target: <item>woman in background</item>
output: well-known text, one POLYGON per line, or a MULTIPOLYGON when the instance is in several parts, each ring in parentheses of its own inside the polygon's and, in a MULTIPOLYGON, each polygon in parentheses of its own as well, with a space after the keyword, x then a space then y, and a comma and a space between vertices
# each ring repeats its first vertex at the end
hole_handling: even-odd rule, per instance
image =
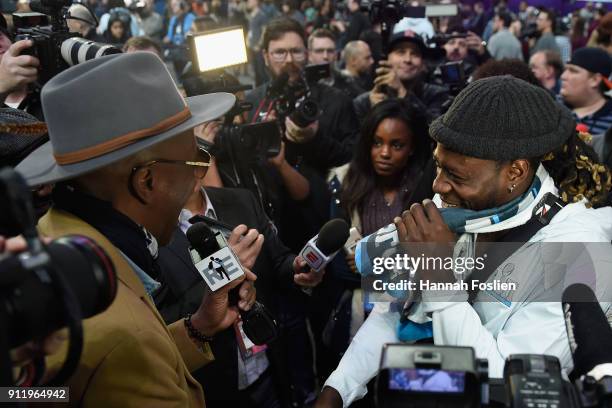
MULTIPOLYGON (((342 217, 364 237, 393 222, 394 217, 399 216, 414 203, 433 197, 432 184, 435 177, 435 168, 432 156, 432 143, 429 137, 426 119, 422 112, 400 100, 390 99, 377 104, 364 119, 361 135, 357 143, 354 158, 350 163, 332 170, 329 178, 332 195, 331 218, 342 217)), ((344 256, 339 254, 327 268, 327 277, 317 289, 315 304, 319 305, 313 313, 316 317, 312 321, 316 339, 323 339, 317 346, 318 373, 323 380, 334 368, 356 332, 363 322, 369 309, 364 309, 364 299, 360 289, 361 279, 355 267, 354 254, 344 252, 344 256)))
POLYGON ((125 16, 117 13, 111 13, 108 23, 108 29, 104 33, 104 41, 109 44, 115 45, 119 48, 122 48, 124 44, 131 36, 129 25, 129 20, 126 19, 125 16))

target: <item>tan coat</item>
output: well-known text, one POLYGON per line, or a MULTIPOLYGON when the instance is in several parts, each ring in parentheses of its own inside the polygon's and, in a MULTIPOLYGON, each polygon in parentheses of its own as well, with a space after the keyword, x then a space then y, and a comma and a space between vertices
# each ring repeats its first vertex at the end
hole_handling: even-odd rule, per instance
MULTIPOLYGON (((201 351, 189 338, 182 320, 167 327, 136 274, 118 250, 95 229, 80 219, 68 213, 52 209, 40 220, 39 229, 42 235, 54 238, 71 234, 83 235, 91 238, 104 248, 114 263, 118 279, 118 287, 116 299, 106 311, 84 321, 84 348, 77 371, 68 382, 71 406, 97 407, 204 407, 204 397, 201 387, 189 373, 214 359, 207 343, 201 351)), ((61 353, 48 358, 47 367, 50 372, 58 370, 65 356, 66 348, 61 353)))

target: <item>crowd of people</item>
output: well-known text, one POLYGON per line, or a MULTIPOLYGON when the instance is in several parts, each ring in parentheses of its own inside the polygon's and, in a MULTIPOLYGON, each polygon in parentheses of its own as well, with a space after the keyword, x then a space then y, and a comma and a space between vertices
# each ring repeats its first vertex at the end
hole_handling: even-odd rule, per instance
MULTIPOLYGON (((357 0, 167 0, 85 0, 66 9, 67 28, 89 40, 117 45, 124 53, 90 60, 59 73, 45 84, 39 84, 40 60, 29 52, 33 40, 16 41, 8 9, 0 23, 1 166, 16 167, 33 189, 41 235, 52 238, 68 234, 83 234, 97 241, 114 262, 120 284, 116 299, 107 311, 85 321, 82 360, 69 383, 71 404, 82 406, 335 407, 372 405, 368 383, 376 376, 383 344, 403 341, 474 347, 477 357, 488 359, 490 377, 502 378, 504 359, 513 353, 554 354, 568 373, 573 369, 560 302, 533 302, 524 298, 494 299, 485 292, 457 293, 454 302, 438 302, 424 294, 417 307, 369 303, 354 250, 342 249, 323 272, 316 272, 297 254, 330 218, 343 218, 362 238, 395 223, 400 242, 429 243, 562 242, 610 242, 612 238, 612 81, 612 13, 600 4, 589 4, 566 15, 522 1, 516 10, 501 0, 487 8, 482 2, 456 3, 457 12, 450 16, 400 18, 388 34, 357 0), (250 63, 224 71, 221 87, 206 79, 205 94, 192 87, 187 34, 233 26, 243 26, 250 63), (245 277, 211 292, 190 258, 187 231, 198 215, 223 234, 245 270, 245 277), (255 346, 244 333, 238 312, 250 310, 256 299, 271 311, 280 329, 275 341, 255 346), (281 140, 274 150, 250 142, 252 125, 273 121, 281 140), (552 196, 560 209, 544 225, 533 222, 532 209, 552 196), (329 67, 323 78, 309 78, 309 65, 329 67), (304 100, 314 102, 315 114, 296 114, 304 100), (440 216, 441 209, 459 209, 452 225, 440 216), (228 304, 228 291, 239 287, 237 305, 228 304), (413 325, 418 326, 419 338, 404 335, 413 325), (245 94, 241 81, 254 86, 245 94)), ((549 261, 530 246, 504 256, 519 270, 544 271, 549 261)), ((61 367, 65 352, 54 347, 46 361, 49 374, 61 367)), ((597 277, 612 259, 611 252, 592 254, 597 277)), ((597 296, 605 300, 612 286, 597 284, 597 296)), ((601 307, 612 324, 612 305, 602 300, 601 307)), ((487 280, 504 264, 491 266, 487 280)), ((27 11, 27 3, 18 3, 19 11, 27 11)), ((5 249, 21 250, 14 242, 5 249)))

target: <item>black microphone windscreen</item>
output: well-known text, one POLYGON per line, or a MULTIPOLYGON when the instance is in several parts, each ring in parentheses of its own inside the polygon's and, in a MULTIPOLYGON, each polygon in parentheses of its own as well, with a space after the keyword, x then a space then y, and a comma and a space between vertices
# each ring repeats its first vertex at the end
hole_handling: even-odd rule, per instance
POLYGON ((570 376, 572 380, 576 379, 592 370, 597 364, 612 363, 612 329, 595 295, 589 286, 579 283, 571 285, 564 290, 562 300, 566 323, 566 327, 574 362, 574 368, 570 376))
POLYGON ((337 218, 329 221, 322 227, 319 233, 316 245, 323 254, 327 256, 339 250, 345 244, 349 237, 350 229, 348 224, 343 219, 337 218))
POLYGON ((190 243, 191 247, 195 249, 198 253, 206 255, 213 253, 218 249, 217 246, 214 232, 203 222, 197 222, 190 227, 186 232, 187 239, 190 243))

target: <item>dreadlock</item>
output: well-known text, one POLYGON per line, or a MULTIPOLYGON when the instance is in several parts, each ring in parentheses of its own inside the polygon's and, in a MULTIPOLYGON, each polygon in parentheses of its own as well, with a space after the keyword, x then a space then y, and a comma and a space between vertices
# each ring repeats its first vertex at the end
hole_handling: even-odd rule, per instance
POLYGON ((547 154, 539 160, 554 180, 555 184, 558 189, 561 200, 566 203, 573 203, 584 199, 588 200, 587 206, 597 208, 607 205, 607 199, 612 187, 612 173, 606 166, 600 163, 596 153, 587 143, 591 138, 591 134, 580 132, 575 132, 566 143, 556 150, 547 154))

